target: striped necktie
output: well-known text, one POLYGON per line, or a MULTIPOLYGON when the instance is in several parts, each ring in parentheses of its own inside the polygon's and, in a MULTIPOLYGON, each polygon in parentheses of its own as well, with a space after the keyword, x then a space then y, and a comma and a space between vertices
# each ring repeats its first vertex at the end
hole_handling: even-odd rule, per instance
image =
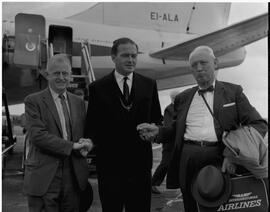
POLYGON ((60 98, 63 111, 64 115, 66 129, 68 137, 67 140, 72 140, 71 125, 70 118, 68 110, 65 99, 65 96, 62 94, 60 94, 59 97, 60 98))

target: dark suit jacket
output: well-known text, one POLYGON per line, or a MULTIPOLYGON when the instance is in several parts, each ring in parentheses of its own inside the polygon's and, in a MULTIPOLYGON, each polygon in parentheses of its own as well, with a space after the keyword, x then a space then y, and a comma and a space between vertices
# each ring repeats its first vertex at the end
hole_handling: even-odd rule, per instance
MULTIPOLYGON (((175 116, 174 108, 174 104, 170 103, 172 104, 170 104, 165 108, 164 112, 163 125, 166 126, 170 126, 173 122, 176 117, 175 116)), ((162 153, 165 152, 170 152, 170 154, 174 146, 174 139, 171 140, 173 140, 172 142, 164 143, 163 142, 162 149, 163 147, 162 152, 162 153)))
POLYGON ((122 105, 120 100, 122 93, 117 83, 113 72, 101 79, 92 83, 89 87, 89 100, 85 130, 85 137, 90 137, 97 146, 97 170, 99 176, 123 177, 128 176, 144 176, 146 173, 151 174, 152 162, 152 152, 151 143, 141 140, 136 129, 137 125, 144 122, 153 123, 161 123, 162 118, 156 83, 155 81, 138 74, 134 72, 131 93, 131 97, 133 104, 129 113, 122 105))
POLYGON ((73 142, 76 142, 83 137, 83 129, 85 118, 85 104, 80 98, 68 92, 67 91, 67 96, 69 104, 71 120, 73 141, 67 141, 62 138, 62 129, 57 109, 49 89, 48 88, 40 92, 30 95, 25 98, 25 104, 26 124, 29 135, 29 151, 27 159, 25 163, 26 167, 25 169, 24 188, 24 193, 31 195, 41 196, 45 194, 58 168, 59 161, 70 156, 77 181, 81 190, 85 190, 88 180, 88 171, 86 159, 81 156, 80 153, 72 150, 73 142))
POLYGON ((165 108, 164 113, 164 117, 163 122, 164 120, 164 126, 168 126, 171 125, 175 117, 174 106, 174 104, 170 103, 172 104, 170 104, 165 108))
MULTIPOLYGON (((214 122, 216 135, 220 143, 222 140, 222 135, 224 130, 228 131, 236 129, 240 125, 251 125, 259 131, 264 136, 268 129, 267 124, 261 117, 254 107, 250 104, 246 96, 243 94, 241 86, 225 82, 216 81, 214 95, 214 104, 213 108, 215 117, 222 126, 214 122), (227 108, 226 105, 230 103, 236 103, 234 104, 230 104, 227 108)), ((185 170, 179 170, 179 164, 183 143, 186 124, 186 119, 188 111, 194 95, 198 88, 197 86, 184 91, 176 96, 175 102, 177 113, 176 121, 169 127, 161 127, 158 141, 160 142, 167 141, 175 135, 175 146, 173 152, 173 157, 169 167, 169 169, 167 177, 169 178, 168 182, 172 183, 167 188, 178 188, 181 184, 179 184, 179 174, 185 174, 185 170)))

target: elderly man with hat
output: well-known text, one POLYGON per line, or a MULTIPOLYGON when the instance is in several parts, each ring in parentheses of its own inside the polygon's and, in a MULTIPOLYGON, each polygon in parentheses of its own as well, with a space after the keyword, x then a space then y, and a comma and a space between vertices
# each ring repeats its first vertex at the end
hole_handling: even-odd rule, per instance
POLYGON ((197 86, 185 90, 176 97, 175 102, 178 106, 177 111, 177 117, 174 123, 168 127, 163 126, 159 127, 153 124, 144 123, 137 126, 141 136, 147 140, 153 139, 156 135, 155 142, 163 142, 170 141, 173 137, 175 140, 175 145, 167 176, 172 184, 168 186, 182 189, 185 212, 196 212, 197 208, 196 203, 191 192, 191 186, 192 182, 202 168, 208 165, 213 165, 231 173, 235 171, 235 166, 224 159, 222 154, 224 147, 222 140, 222 136, 223 132, 235 129, 241 125, 243 126, 248 125, 254 127, 263 137, 268 129, 267 124, 253 106, 249 102, 247 98, 243 93, 242 86, 226 82, 221 82, 216 79, 216 71, 218 68, 218 61, 214 54, 213 50, 207 46, 199 46, 190 53, 189 60, 192 74, 197 82, 197 86))

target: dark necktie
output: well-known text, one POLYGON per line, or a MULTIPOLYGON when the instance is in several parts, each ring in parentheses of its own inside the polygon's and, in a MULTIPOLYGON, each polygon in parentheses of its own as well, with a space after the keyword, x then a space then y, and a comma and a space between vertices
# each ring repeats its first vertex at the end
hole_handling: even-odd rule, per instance
POLYGON ((128 103, 129 95, 129 87, 127 83, 127 81, 128 77, 124 77, 123 80, 124 78, 123 89, 123 93, 126 103, 128 103))
POLYGON ((68 137, 67 140, 72 140, 71 127, 70 117, 69 114, 67 106, 65 100, 65 96, 62 94, 60 94, 59 97, 60 98, 63 111, 64 115, 66 129, 68 137))
POLYGON ((205 89, 201 89, 198 91, 199 95, 202 95, 207 92, 213 92, 214 90, 214 88, 212 84, 211 86, 205 89))

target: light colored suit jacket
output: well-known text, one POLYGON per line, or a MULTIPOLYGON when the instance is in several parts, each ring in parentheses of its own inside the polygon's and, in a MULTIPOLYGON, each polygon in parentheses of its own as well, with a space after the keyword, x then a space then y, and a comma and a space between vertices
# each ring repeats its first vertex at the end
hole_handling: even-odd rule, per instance
POLYGON ((83 133, 85 117, 85 105, 83 100, 76 96, 68 92, 67 91, 67 96, 69 104, 73 141, 68 141, 63 139, 61 125, 57 109, 49 89, 48 88, 40 92, 29 95, 25 99, 26 126, 28 131, 29 139, 29 151, 27 159, 25 163, 24 192, 29 195, 41 196, 45 194, 57 170, 60 161, 67 157, 71 158, 73 169, 79 186, 81 190, 84 190, 88 181, 88 169, 86 159, 79 154, 81 153, 72 150, 73 142, 76 142, 83 137, 83 133))

